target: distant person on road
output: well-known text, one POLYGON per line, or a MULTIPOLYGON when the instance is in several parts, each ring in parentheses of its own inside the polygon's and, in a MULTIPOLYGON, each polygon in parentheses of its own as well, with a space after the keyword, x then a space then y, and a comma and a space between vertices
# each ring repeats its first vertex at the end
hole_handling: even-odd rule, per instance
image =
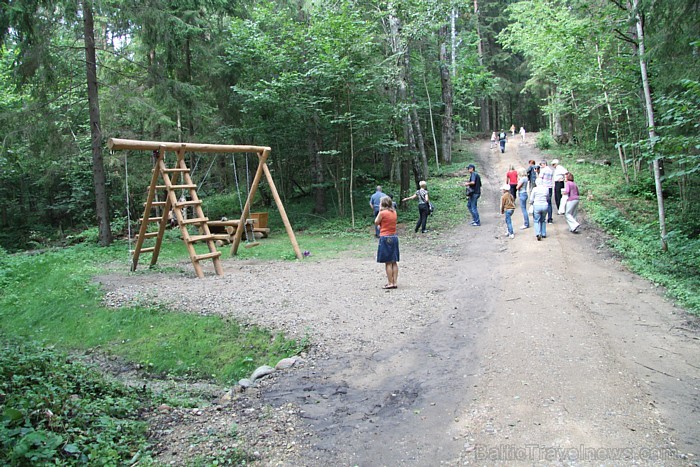
POLYGON ((490 149, 492 149, 496 146, 497 136, 496 131, 492 132, 491 138, 490 149))
POLYGON ((420 227, 422 234, 427 232, 426 226, 427 222, 427 218, 430 213, 429 208, 429 195, 427 189, 427 183, 424 181, 419 181, 419 189, 411 196, 403 199, 402 201, 406 201, 418 198, 419 217, 414 230, 417 233, 420 227))
POLYGON ((514 136, 516 128, 514 124, 512 124, 510 128, 511 136, 515 137, 514 136))
POLYGON ((507 229, 506 235, 510 238, 514 238, 514 235, 512 223, 512 216, 514 212, 515 208, 515 202, 513 197, 510 192, 510 186, 506 184, 502 186, 502 196, 500 202, 500 210, 501 214, 505 214, 505 221, 507 229))
MULTIPOLYGON (((379 212, 381 199, 387 195, 382 191, 382 186, 378 185, 374 194, 370 197, 369 204, 373 211, 374 217, 375 219, 379 212)), ((380 230, 378 226, 375 225, 375 237, 379 238, 380 234, 380 230)))
POLYGON ((568 196, 565 209, 565 216, 570 232, 575 234, 579 233, 578 230, 580 224, 576 219, 579 201, 579 190, 577 185, 574 181, 574 176, 570 173, 566 173, 566 181, 564 190, 564 194, 568 196))
POLYGON ((472 226, 480 226, 480 219, 477 207, 477 203, 481 193, 481 180, 479 174, 476 172, 474 164, 470 164, 468 167, 469 177, 468 181, 465 182, 467 198, 468 198, 467 207, 472 216, 473 220, 471 223, 472 226))
POLYGON ((540 163, 540 169, 538 181, 538 186, 540 180, 549 192, 548 198, 547 223, 553 223, 552 212, 552 193, 554 184, 553 183, 553 170, 547 164, 547 160, 542 160, 540 163))
POLYGON ((502 128, 498 136, 499 140, 500 147, 501 153, 505 153, 505 147, 507 138, 507 134, 502 128))
POLYGON ((526 131, 524 127, 522 126, 521 125, 519 132, 521 136, 522 142, 526 141, 525 140, 526 131))
POLYGON ((518 181, 518 174, 514 167, 514 165, 510 165, 509 170, 506 174, 506 183, 510 186, 509 190, 512 197, 515 199, 517 189, 518 181))
POLYGON ((554 189, 554 200, 557 212, 559 209, 562 197, 562 190, 564 189, 565 181, 565 177, 568 172, 566 168, 559 164, 559 160, 555 158, 552 162, 553 171, 554 189))
POLYGON ((380 233, 377 255, 377 263, 385 263, 385 270, 387 278, 387 284, 384 285, 383 289, 396 289, 398 276, 398 263, 400 259, 399 246, 399 239, 397 235, 397 213, 393 206, 393 201, 387 195, 380 200, 380 210, 374 221, 375 225, 379 227, 380 233))
POLYGON ((536 184, 530 195, 530 202, 533 206, 534 228, 536 239, 539 241, 547 236, 546 231, 546 222, 545 222, 548 211, 548 200, 550 196, 550 189, 545 186, 543 179, 539 178, 536 182, 536 184))
POLYGON ((528 179, 527 174, 525 170, 518 171, 519 179, 517 186, 518 192, 518 198, 524 220, 523 225, 519 228, 522 230, 529 228, 530 225, 529 220, 528 207, 527 203, 529 195, 528 190, 528 179))

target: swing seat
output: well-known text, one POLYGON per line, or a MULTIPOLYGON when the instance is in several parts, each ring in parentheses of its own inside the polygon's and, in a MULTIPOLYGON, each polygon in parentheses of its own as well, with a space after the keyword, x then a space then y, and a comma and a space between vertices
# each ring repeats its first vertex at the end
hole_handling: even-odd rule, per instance
POLYGON ((260 242, 248 242, 246 243, 245 244, 245 248, 250 248, 255 247, 260 245, 260 242))

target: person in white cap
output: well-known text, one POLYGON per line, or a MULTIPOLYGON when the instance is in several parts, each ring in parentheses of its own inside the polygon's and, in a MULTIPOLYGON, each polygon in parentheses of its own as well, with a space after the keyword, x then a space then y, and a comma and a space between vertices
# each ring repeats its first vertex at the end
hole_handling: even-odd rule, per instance
POLYGON ((559 211, 559 208, 562 197, 562 191, 565 187, 565 177, 568 172, 566 168, 559 164, 559 160, 554 158, 551 162, 553 169, 554 193, 554 203, 556 207, 555 211, 559 211))

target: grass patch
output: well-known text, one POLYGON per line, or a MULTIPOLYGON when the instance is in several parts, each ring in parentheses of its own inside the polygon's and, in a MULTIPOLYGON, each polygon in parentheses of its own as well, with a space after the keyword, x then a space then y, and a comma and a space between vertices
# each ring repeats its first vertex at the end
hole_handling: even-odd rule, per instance
POLYGON ((578 159, 604 159, 600 156, 582 154, 573 150, 559 147, 551 151, 575 177, 580 189, 582 198, 580 206, 589 220, 611 235, 609 246, 620 254, 624 263, 634 272, 665 288, 669 296, 694 314, 700 314, 700 296, 697 292, 700 288, 700 239, 697 234, 700 226, 697 216, 684 211, 674 187, 671 183, 664 183, 668 252, 662 253, 657 204, 653 179, 648 172, 641 172, 636 180, 626 184, 619 165, 608 166, 589 163, 576 163, 578 159))
POLYGON ((274 335, 268 331, 254 326, 243 327, 235 321, 216 317, 206 317, 147 307, 135 307, 108 309, 101 305, 101 294, 97 287, 89 282, 91 277, 101 271, 100 264, 114 261, 123 253, 119 247, 103 248, 81 245, 76 247, 30 255, 5 256, 0 265, 0 330, 6 334, 21 337, 66 349, 86 350, 97 348, 145 365, 153 372, 166 375, 212 378, 223 383, 229 383, 247 375, 256 367, 263 364, 274 364, 280 359, 298 353, 307 343, 287 339, 281 334, 274 335))

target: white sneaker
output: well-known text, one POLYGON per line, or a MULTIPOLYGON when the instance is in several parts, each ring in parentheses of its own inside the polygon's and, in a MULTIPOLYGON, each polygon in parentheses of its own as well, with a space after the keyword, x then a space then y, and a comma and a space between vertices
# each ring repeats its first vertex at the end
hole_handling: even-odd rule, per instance
POLYGON ((520 230, 524 230, 530 227, 524 225, 520 227, 520 230))
POLYGON ((512 239, 514 238, 514 234, 509 234, 509 238, 512 239))

